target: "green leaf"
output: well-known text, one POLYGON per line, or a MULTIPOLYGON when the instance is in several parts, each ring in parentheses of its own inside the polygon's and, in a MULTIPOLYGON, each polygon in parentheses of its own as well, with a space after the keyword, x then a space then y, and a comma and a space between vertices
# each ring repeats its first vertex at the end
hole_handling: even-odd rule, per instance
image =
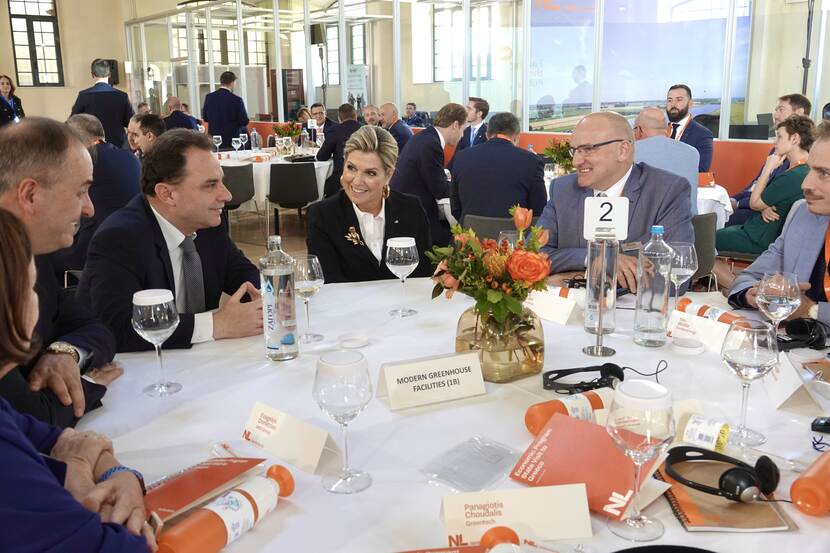
POLYGON ((500 324, 504 322, 509 312, 507 308, 504 304, 504 302, 501 302, 493 304, 493 314, 495 318, 500 324))
POLYGON ((442 285, 439 283, 434 286, 434 287, 432 291, 432 295, 431 298, 434 299, 439 296, 440 296, 444 289, 442 285))
POLYGON ((503 296, 502 292, 498 290, 490 289, 487 292, 487 300, 492 303, 496 303, 500 302, 503 296))
POLYGON ((503 302, 508 310, 513 313, 519 315, 522 313, 522 304, 515 298, 511 296, 504 296, 504 302, 503 302))

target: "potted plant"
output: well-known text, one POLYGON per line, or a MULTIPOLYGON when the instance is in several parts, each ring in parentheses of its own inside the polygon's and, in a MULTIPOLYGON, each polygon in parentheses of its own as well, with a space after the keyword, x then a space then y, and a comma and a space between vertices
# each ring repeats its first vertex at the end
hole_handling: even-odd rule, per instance
POLYGON ((544 151, 544 157, 552 159, 556 167, 555 170, 556 176, 560 176, 574 172, 573 162, 573 158, 570 152, 570 141, 564 140, 557 142, 551 139, 547 147, 544 151))

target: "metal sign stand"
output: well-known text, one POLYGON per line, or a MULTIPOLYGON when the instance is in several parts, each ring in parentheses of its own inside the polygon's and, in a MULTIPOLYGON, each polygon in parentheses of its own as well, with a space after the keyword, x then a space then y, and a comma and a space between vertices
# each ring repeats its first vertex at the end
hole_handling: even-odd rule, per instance
POLYGON ((597 303, 597 325, 596 344, 591 346, 584 347, 582 351, 589 356, 604 357, 608 357, 613 356, 616 352, 613 348, 603 345, 603 332, 604 334, 603 319, 604 307, 606 296, 605 292, 606 288, 607 274, 607 248, 608 238, 598 233, 594 240, 601 242, 601 273, 599 293, 600 298, 597 303))

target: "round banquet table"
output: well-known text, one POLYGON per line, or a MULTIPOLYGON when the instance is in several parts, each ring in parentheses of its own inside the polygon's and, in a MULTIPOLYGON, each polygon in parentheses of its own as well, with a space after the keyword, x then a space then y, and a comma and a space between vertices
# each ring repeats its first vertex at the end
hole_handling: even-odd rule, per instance
MULTIPOLYGON (((402 291, 398 281, 325 285, 311 301, 312 330, 325 335, 327 340, 302 351, 297 359, 282 363, 266 361, 262 336, 200 344, 189 350, 165 351, 164 358, 170 376, 184 386, 181 392, 165 400, 143 396, 140 390, 158 377, 154 352, 118 355, 126 374, 111 385, 101 408, 84 417, 78 427, 110 434, 120 461, 144 471, 148 482, 208 458, 213 443, 225 440, 245 455, 268 457, 267 453, 244 444, 240 435, 256 400, 325 429, 340 443, 342 438, 336 424, 321 413, 311 396, 316 358, 323 351, 335 348, 338 334, 365 330, 372 338, 364 349, 375 385, 380 364, 453 352, 456 321, 471 300, 457 293, 453 299, 430 299, 431 281, 412 278, 402 291), (387 315, 403 300, 419 314, 402 320, 387 315)), ((446 546, 447 538, 440 516, 441 498, 452 490, 429 482, 418 470, 442 452, 477 434, 523 452, 532 440, 522 421, 527 406, 554 397, 542 389, 540 375, 507 384, 486 383, 487 395, 393 412, 383 400, 374 399, 349 427, 351 466, 369 471, 375 481, 365 492, 346 497, 323 491, 319 474, 308 474, 288 465, 296 480, 296 491, 253 529, 227 548, 230 553, 279 551, 381 553, 446 546)), ((700 399, 707 417, 737 417, 741 387, 714 352, 682 357, 668 348, 642 348, 632 343, 633 310, 617 309, 617 331, 605 340, 618 351, 609 361, 651 373, 662 358, 668 361, 668 369, 659 377, 677 399, 700 399)), ((792 532, 746 533, 686 533, 674 517, 665 498, 660 498, 645 511, 665 523, 667 533, 655 543, 688 545, 719 551, 827 553, 830 542, 830 519, 807 517, 788 504, 783 507, 800 528, 792 532)), ((809 422, 814 414, 775 410, 760 382, 752 385, 748 420, 769 437, 764 449, 787 457, 811 457, 809 422)), ((563 326, 545 321, 545 369, 596 365, 601 361, 584 355, 580 349, 593 341, 578 322, 563 326)), ((592 514, 593 538, 584 541, 593 553, 613 552, 633 545, 608 532, 604 518, 592 514)), ((778 496, 787 498, 794 473, 784 472, 778 496)), ((505 476, 492 489, 521 487, 505 476)), ((693 294, 713 303, 718 294, 693 294)), ((304 314, 299 317, 300 332, 305 328, 304 314)))

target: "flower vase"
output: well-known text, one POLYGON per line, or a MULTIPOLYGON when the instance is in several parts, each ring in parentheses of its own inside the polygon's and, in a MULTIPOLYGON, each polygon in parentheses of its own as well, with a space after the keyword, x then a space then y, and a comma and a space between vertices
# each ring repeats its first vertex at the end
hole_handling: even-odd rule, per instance
POLYGON ((478 351, 484 379, 489 382, 502 383, 540 373, 544 364, 544 334, 540 319, 530 310, 523 306, 521 315, 510 314, 503 323, 499 323, 492 315, 481 315, 474 305, 463 312, 458 321, 456 339, 456 352, 478 351))

